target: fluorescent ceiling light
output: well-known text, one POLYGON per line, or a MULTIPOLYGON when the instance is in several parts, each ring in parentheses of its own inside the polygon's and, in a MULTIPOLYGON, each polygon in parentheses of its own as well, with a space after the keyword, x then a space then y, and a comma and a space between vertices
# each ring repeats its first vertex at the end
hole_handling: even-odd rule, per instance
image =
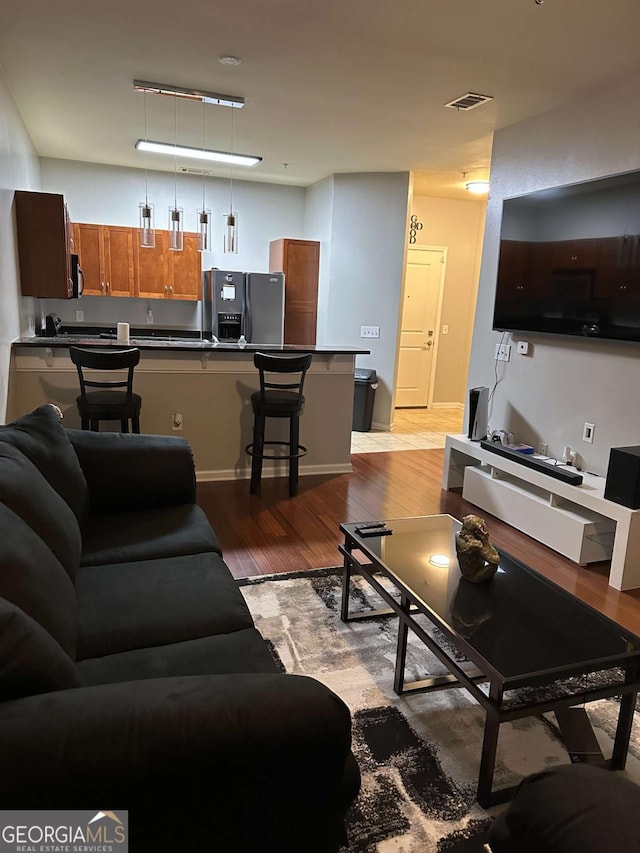
POLYGON ((219 162, 230 164, 252 166, 262 161, 261 157, 186 146, 139 139, 134 146, 139 150, 181 157, 219 162))
POLYGON ((226 95, 202 90, 185 88, 168 84, 162 84, 145 81, 133 80, 133 90, 149 93, 165 95, 184 98, 201 102, 226 106, 237 108, 242 108, 245 104, 244 98, 237 96, 226 95))
POLYGON ((471 192, 477 194, 483 194, 489 191, 489 181, 472 181, 467 183, 466 184, 466 189, 471 192))

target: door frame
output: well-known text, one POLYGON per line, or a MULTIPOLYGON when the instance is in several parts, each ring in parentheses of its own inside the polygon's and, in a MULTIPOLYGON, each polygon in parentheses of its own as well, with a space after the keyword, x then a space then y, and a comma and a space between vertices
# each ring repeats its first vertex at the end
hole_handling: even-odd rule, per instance
POLYGON ((434 350, 431 365, 427 403, 427 408, 432 407, 435 387, 435 378, 438 358, 442 311, 444 296, 444 285, 447 261, 448 247, 431 245, 410 245, 407 249, 405 264, 405 273, 400 298, 399 324, 396 353, 396 367, 394 383, 393 406, 394 411, 396 404, 395 400, 396 396, 397 380, 401 339, 404 299, 406 284, 406 269, 409 263, 409 253, 427 251, 442 253, 441 271, 438 285, 439 289, 437 303, 434 336, 434 350))

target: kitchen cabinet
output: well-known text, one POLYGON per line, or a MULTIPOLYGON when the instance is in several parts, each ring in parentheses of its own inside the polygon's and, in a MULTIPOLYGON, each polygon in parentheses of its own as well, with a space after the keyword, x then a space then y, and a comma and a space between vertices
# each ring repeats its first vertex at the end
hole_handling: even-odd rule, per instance
POLYGON ((79 262, 84 278, 84 288, 83 295, 114 296, 134 296, 133 229, 127 227, 80 223, 74 223, 74 242, 79 258, 79 262))
POLYGON ((74 244, 79 255, 85 283, 84 296, 109 296, 195 300, 200 299, 201 283, 201 255, 198 249, 199 234, 190 232, 184 234, 184 249, 178 253, 168 249, 168 231, 156 230, 156 239, 154 248, 140 247, 138 229, 130 227, 83 223, 74 223, 73 228, 74 244))
POLYGON ((168 248, 169 232, 156 230, 155 248, 140 247, 137 238, 134 244, 134 261, 135 295, 144 298, 165 298, 197 301, 200 297, 201 285, 201 254, 198 250, 198 233, 185 232, 183 236, 183 250, 176 252, 168 248))
POLYGON ((14 201, 17 231, 21 287, 22 295, 49 298, 71 298, 72 292, 70 261, 71 247, 71 231, 68 213, 63 196, 58 194, 24 191, 16 191, 14 201))
POLYGON ((284 238, 270 242, 269 272, 283 272, 285 276, 285 299, 284 344, 292 344, 311 345, 316 343, 317 306, 320 242, 284 238))

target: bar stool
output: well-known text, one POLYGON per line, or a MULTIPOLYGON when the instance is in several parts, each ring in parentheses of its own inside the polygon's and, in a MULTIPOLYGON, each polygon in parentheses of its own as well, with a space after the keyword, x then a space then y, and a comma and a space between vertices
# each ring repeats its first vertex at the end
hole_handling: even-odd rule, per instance
POLYGON ((260 390, 251 394, 251 402, 254 415, 253 442, 244 449, 252 458, 250 493, 255 495, 261 480, 263 459, 287 459, 289 463, 289 495, 294 497, 297 493, 299 466, 299 459, 307 453, 307 448, 299 444, 299 418, 302 413, 305 401, 303 390, 305 375, 311 363, 312 355, 307 354, 296 356, 267 354, 258 352, 254 357, 254 365, 258 368, 260 377, 260 390), (289 441, 264 441, 266 417, 289 419, 289 441), (265 445, 280 445, 289 449, 288 455, 268 454, 264 452, 265 445), (277 375, 283 375, 282 379, 277 379, 277 375))
POLYGON ((104 351, 94 350, 86 350, 71 346, 69 351, 72 362, 77 366, 81 392, 76 401, 81 420, 83 430, 99 431, 99 421, 104 420, 119 420, 121 424, 121 432, 128 433, 128 421, 132 420, 132 433, 140 433, 140 423, 141 397, 132 391, 134 367, 140 362, 140 350, 136 348, 104 351), (111 370, 127 371, 126 378, 107 380, 88 379, 84 374, 84 370, 112 371, 111 370), (93 387, 108 390, 86 391, 93 387), (113 390, 121 388, 127 390, 113 390))

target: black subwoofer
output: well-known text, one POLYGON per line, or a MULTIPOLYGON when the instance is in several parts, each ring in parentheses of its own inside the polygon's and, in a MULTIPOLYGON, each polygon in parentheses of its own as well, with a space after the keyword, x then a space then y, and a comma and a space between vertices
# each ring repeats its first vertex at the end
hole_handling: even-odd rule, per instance
POLYGON ((611 448, 604 495, 605 498, 627 507, 634 509, 640 508, 640 446, 611 448))

